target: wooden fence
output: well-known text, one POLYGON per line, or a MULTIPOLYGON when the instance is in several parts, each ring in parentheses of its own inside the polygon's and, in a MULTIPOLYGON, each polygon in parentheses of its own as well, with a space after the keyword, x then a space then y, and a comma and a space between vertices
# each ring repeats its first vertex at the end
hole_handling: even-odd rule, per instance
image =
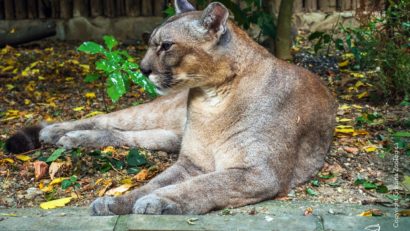
MULTIPOLYGON (((126 16, 132 17, 139 16, 162 16, 165 8, 169 1, 167 0, 0 0, 0 20, 5 19, 44 19, 48 18, 63 19, 67 19, 78 16, 91 17, 103 16, 112 18, 126 16)), ((355 10, 359 8, 370 8, 374 5, 379 4, 383 0, 295 0, 294 12, 308 12, 319 11, 326 12, 355 10)), ((279 6, 280 0, 274 0, 276 10, 279 6)))

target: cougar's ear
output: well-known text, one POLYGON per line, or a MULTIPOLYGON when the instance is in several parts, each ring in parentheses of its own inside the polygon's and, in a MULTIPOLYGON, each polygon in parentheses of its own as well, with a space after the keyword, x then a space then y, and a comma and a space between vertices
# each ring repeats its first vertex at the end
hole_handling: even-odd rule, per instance
POLYGON ((175 0, 175 2, 174 2, 176 14, 178 14, 190 11, 195 11, 195 9, 193 5, 191 4, 186 0, 175 0))
POLYGON ((226 30, 226 28, 227 20, 229 16, 229 12, 227 8, 222 4, 218 2, 214 2, 214 3, 209 4, 207 8, 203 11, 203 14, 201 18, 201 24, 210 32, 219 35, 223 34, 226 30))

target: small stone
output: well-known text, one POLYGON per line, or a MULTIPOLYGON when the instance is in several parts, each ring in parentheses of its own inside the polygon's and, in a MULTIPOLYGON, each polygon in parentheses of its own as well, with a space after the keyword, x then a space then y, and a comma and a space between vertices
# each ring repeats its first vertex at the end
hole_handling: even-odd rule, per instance
POLYGON ((33 199, 38 196, 43 194, 43 193, 40 189, 33 187, 29 188, 26 191, 27 194, 24 197, 29 200, 33 199))

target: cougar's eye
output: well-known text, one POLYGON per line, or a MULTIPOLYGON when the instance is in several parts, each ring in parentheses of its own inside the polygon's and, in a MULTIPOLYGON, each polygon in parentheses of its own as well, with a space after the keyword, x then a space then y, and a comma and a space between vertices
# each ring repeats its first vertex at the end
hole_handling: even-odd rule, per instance
POLYGON ((173 43, 171 42, 162 42, 161 44, 161 48, 160 49, 164 51, 166 51, 170 49, 172 47, 173 43))

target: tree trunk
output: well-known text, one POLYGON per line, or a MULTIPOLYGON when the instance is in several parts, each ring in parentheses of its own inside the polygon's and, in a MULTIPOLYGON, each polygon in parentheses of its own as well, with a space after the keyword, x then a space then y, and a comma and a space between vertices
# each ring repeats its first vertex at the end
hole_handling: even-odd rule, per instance
POLYGON ((33 27, 29 27, 22 29, 19 30, 14 33, 1 34, 0 37, 0 47, 2 47, 6 45, 16 45, 25 43, 37 40, 51 36, 55 35, 56 33, 56 25, 55 23, 51 21, 52 22, 47 22, 38 26, 33 27))
POLYGON ((279 58, 284 60, 288 60, 292 59, 291 52, 291 43, 292 45, 291 36, 291 29, 292 13, 294 0, 282 0, 280 6, 279 14, 278 16, 277 33, 275 41, 275 56, 279 58))
POLYGON ((4 12, 5 14, 4 9, 4 0, 0 0, 0 20, 6 19, 5 18, 4 12))

